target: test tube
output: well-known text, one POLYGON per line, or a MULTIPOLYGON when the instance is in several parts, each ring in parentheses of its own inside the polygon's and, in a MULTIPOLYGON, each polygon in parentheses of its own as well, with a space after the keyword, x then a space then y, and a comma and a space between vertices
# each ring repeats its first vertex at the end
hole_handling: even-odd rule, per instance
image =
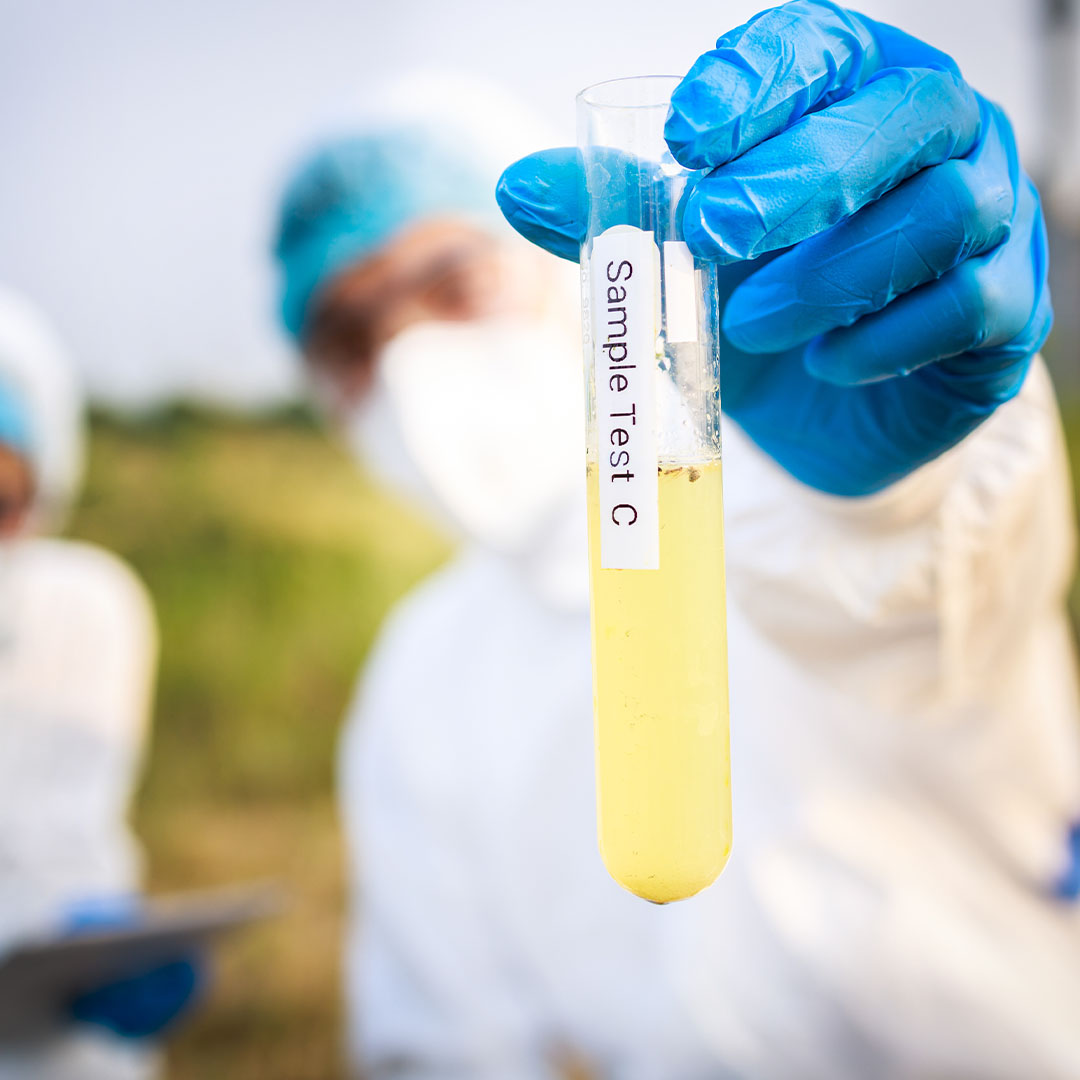
POLYGON ((673 160, 662 134, 676 77, 650 76, 601 82, 578 95, 578 130, 590 208, 581 260, 586 386, 590 574, 599 843, 604 863, 615 880, 636 895, 660 904, 690 897, 713 882, 727 862, 732 842, 718 347, 719 315, 715 268, 692 257, 679 229, 679 204, 692 173, 673 160))

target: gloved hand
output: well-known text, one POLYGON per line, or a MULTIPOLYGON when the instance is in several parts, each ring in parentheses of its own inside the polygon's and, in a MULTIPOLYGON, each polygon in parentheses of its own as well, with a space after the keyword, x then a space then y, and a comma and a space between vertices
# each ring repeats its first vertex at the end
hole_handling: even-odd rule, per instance
MULTIPOLYGON (((721 367, 723 408, 763 450, 797 478, 825 493, 861 496, 884 488, 957 443, 1021 387, 1030 362, 1051 328, 1045 231, 1036 189, 1019 167, 1013 133, 1004 112, 969 89, 950 57, 891 27, 820 0, 797 0, 764 12, 722 38, 696 62, 674 93, 665 132, 670 151, 683 166, 700 171, 681 207, 684 238, 697 257, 718 263, 723 321, 721 367)), ((524 236, 559 256, 577 260, 589 210, 579 154, 570 148, 532 154, 506 169, 496 193, 505 216, 524 236)))
MULTIPOLYGON (((103 1027, 124 1038, 139 1039, 159 1034, 192 1005, 204 983, 204 965, 197 956, 184 956, 140 970, 81 994, 68 1004, 70 1019, 103 1027)), ((123 897, 87 903, 73 910, 68 921, 68 932, 73 935, 129 928, 138 924, 140 907, 136 898, 123 897)))
POLYGON ((1080 821, 1070 827, 1067 836, 1067 845, 1066 864, 1053 887, 1053 893, 1059 899, 1069 903, 1074 903, 1080 900, 1080 821))

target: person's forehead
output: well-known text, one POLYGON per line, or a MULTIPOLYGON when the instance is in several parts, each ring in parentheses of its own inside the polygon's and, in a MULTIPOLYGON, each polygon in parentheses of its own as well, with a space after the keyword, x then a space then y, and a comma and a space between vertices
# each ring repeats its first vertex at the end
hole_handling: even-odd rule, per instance
POLYGON ((408 280, 423 271, 431 262, 465 248, 474 248, 478 251, 495 247, 495 241, 486 231, 468 222, 456 219, 429 219, 413 223, 398 232, 376 252, 340 273, 327 290, 328 297, 343 296, 354 298, 364 293, 377 291, 389 283, 408 280))

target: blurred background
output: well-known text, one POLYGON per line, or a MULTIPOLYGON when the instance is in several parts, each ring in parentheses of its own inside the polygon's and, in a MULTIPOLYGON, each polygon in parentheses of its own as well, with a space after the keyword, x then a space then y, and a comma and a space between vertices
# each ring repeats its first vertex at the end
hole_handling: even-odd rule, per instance
MULTIPOLYGON (((267 877, 285 882, 294 900, 288 918, 230 943, 209 1005, 170 1047, 171 1077, 288 1080, 339 1076, 339 957, 343 898, 340 845, 333 804, 333 749, 351 687, 383 614, 398 596, 447 557, 447 543, 374 488, 322 434, 301 401, 299 371, 275 325, 270 232, 282 176, 309 145, 376 107, 379 82, 410 68, 435 66, 479 73, 504 84, 544 116, 558 142, 573 142, 573 96, 583 85, 619 75, 684 71, 718 34, 749 17, 758 2, 689 0, 675 7, 628 0, 551 0, 542 7, 422 0, 192 0, 171 6, 126 0, 0 0, 0 139, 0 283, 30 295, 51 319, 74 358, 93 403, 89 480, 69 533, 109 547, 133 565, 153 594, 163 642, 153 741, 137 806, 136 828, 148 851, 150 888, 159 891, 267 877)), ((1070 0, 864 0, 856 7, 933 42, 956 57, 969 80, 1011 112, 1029 170, 1039 179, 1049 211, 1058 321, 1047 352, 1061 394, 1076 468, 1080 450, 1080 242, 1080 169, 1077 160, 1077 14, 1070 0)))

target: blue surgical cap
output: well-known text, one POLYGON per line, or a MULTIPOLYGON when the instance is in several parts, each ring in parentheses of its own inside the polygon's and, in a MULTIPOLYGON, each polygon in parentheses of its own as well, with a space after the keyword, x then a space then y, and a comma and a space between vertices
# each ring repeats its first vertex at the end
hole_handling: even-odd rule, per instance
POLYGON ((303 163, 287 186, 282 203, 275 253, 282 270, 281 316, 286 330, 296 339, 302 338, 312 299, 321 286, 346 267, 359 262, 390 239, 393 234, 416 220, 440 216, 497 219, 493 179, 470 150, 466 140, 421 126, 394 127, 336 140, 323 146, 303 163))
POLYGON ((10 385, 0 382, 0 443, 24 457, 30 457, 32 449, 32 427, 26 403, 10 385))

